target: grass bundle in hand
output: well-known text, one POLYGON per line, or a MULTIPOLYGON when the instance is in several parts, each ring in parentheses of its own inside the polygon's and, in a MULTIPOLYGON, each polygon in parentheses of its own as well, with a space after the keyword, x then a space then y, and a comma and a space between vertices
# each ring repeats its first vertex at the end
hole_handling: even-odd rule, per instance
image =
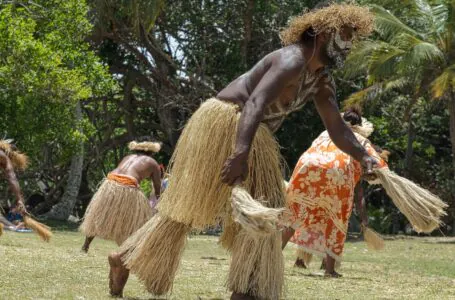
POLYGON ((44 241, 49 242, 51 237, 52 237, 52 233, 49 226, 43 224, 33 219, 30 215, 26 214, 24 216, 24 222, 25 226, 31 229, 40 236, 40 238, 44 241))
POLYGON ((367 243, 368 248, 375 250, 381 250, 385 247, 384 241, 381 236, 377 232, 370 228, 366 226, 363 225, 361 226, 365 242, 367 243))
POLYGON ((428 233, 439 227, 441 224, 441 218, 446 215, 445 209, 448 205, 435 195, 419 186, 411 181, 398 175, 387 168, 374 169, 374 171, 386 191, 386 192, 400 211, 403 213, 410 222, 416 232, 423 232, 428 233))
POLYGON ((235 221, 241 225, 246 230, 255 234, 269 234, 275 231, 279 216, 283 211, 285 209, 270 208, 266 207, 254 199, 252 197, 245 189, 239 186, 235 186, 232 191, 231 204, 233 210, 232 215, 235 221))

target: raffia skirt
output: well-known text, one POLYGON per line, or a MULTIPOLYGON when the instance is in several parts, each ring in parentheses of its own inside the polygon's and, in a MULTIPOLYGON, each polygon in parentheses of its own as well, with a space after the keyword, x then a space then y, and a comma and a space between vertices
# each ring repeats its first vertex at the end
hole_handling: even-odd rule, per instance
POLYGON ((115 241, 118 245, 122 244, 125 240, 146 223, 152 217, 152 210, 145 196, 139 188, 124 185, 110 179, 105 179, 93 197, 85 213, 84 220, 79 229, 84 235, 92 237, 98 237, 109 240, 115 241))
MULTIPOLYGON (((193 228, 202 229, 222 223, 224 230, 219 242, 233 253, 228 281, 228 288, 239 293, 246 293, 261 299, 279 299, 282 290, 284 265, 281 250, 281 234, 277 232, 265 237, 251 236, 232 220, 230 201, 232 187, 221 182, 220 174, 226 159, 233 153, 240 114, 237 106, 213 98, 204 102, 189 120, 178 142, 169 166, 172 176, 158 206, 158 213, 121 246, 125 265, 144 282, 149 292, 158 295, 166 293, 171 289, 185 243, 187 234, 193 228)), ((243 186, 256 199, 262 199, 265 206, 276 208, 283 207, 285 203, 283 179, 279 146, 267 126, 262 123, 255 136, 248 161, 249 175, 243 186)))

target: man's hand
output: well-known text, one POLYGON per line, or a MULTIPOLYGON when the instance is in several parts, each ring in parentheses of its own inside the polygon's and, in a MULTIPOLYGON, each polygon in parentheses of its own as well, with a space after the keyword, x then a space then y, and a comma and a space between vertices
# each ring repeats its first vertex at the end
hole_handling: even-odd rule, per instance
POLYGON ((373 169, 377 164, 378 166, 378 161, 374 158, 371 156, 367 154, 365 154, 362 158, 361 163, 363 170, 363 178, 364 176, 365 180, 370 181, 376 179, 376 175, 373 173, 373 169))
POLYGON ((25 206, 22 200, 18 200, 20 201, 17 201, 16 206, 17 211, 22 215, 23 215, 27 213, 25 206))
POLYGON ((248 166, 247 162, 248 154, 243 153, 239 154, 235 153, 229 157, 226 161, 223 167, 221 174, 222 183, 223 182, 231 186, 236 183, 243 182, 247 178, 248 174, 248 166))

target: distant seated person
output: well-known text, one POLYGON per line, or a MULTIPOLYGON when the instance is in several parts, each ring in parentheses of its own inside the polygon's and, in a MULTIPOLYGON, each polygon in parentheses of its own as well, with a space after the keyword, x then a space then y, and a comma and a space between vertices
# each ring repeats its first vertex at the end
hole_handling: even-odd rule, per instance
POLYGON ((23 218, 21 214, 19 212, 16 207, 11 207, 7 215, 7 220, 16 226, 16 229, 21 229, 25 228, 25 226, 23 222, 23 218))

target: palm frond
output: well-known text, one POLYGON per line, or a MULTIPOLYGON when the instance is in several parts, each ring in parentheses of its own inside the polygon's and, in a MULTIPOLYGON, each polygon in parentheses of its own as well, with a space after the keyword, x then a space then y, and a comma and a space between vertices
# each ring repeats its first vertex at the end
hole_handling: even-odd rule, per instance
POLYGON ((431 89, 433 98, 436 99, 440 98, 446 94, 449 91, 455 87, 455 64, 446 68, 431 84, 431 89))
POLYGON ((405 24, 391 13, 391 12, 380 6, 372 5, 371 10, 375 16, 375 29, 381 36, 384 40, 389 41, 399 34, 403 33, 407 33, 411 35, 417 36, 421 36, 420 34, 405 24))
POLYGON ((343 71, 345 79, 350 79, 355 78, 361 75, 367 74, 370 56, 373 51, 380 47, 384 43, 379 41, 375 41, 367 40, 358 43, 354 46, 346 60, 345 65, 343 71))
POLYGON ((369 62, 369 67, 368 74, 374 77, 374 81, 381 81, 386 78, 392 76, 396 74, 400 71, 398 68, 398 64, 405 53, 406 52, 401 49, 393 46, 389 44, 386 44, 374 50, 371 55, 369 62))
POLYGON ((375 84, 362 90, 352 94, 346 99, 342 102, 342 105, 343 109, 344 109, 351 106, 357 105, 362 106, 366 100, 367 100, 377 95, 380 90, 381 90, 382 86, 382 84, 375 84))
POLYGON ((384 83, 383 87, 384 91, 398 90, 402 90, 409 86, 411 83, 411 81, 406 77, 398 77, 400 78, 390 80, 390 81, 384 83))
POLYGON ((445 55, 438 46, 432 43, 426 42, 414 36, 404 33, 396 37, 392 42, 395 46, 405 51, 403 58, 400 62, 402 68, 405 68, 407 66, 416 66, 437 65, 443 63, 445 60, 445 55))

